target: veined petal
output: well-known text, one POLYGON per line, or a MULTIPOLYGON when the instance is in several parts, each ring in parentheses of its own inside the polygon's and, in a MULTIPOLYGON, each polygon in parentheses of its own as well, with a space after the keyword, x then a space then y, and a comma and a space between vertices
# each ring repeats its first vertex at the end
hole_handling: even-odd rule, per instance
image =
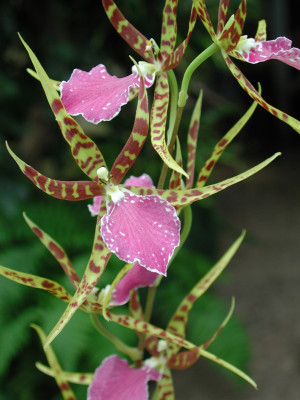
POLYGON ((125 196, 115 203, 110 202, 107 207, 107 214, 103 217, 101 225, 101 233, 106 246, 121 259, 129 263, 137 262, 150 271, 156 272, 163 275, 166 275, 167 266, 175 248, 179 245, 180 237, 180 221, 177 216, 176 211, 169 203, 158 196, 138 196, 130 192, 125 192, 125 196))
MULTIPOLYGON (((122 78, 110 75, 107 71, 104 65, 100 64, 87 72, 75 68, 69 80, 61 82, 61 98, 68 113, 72 115, 82 115, 88 121, 96 124, 102 121, 108 121, 115 117, 120 111, 122 105, 126 104, 129 100, 130 88, 138 88, 140 84, 140 79, 138 74, 134 73, 122 78)), ((150 75, 150 79, 145 81, 146 85, 151 86, 154 80, 150 75)))
POLYGON ((300 70, 300 49, 292 47, 292 41, 285 37, 278 37, 277 39, 268 41, 256 41, 253 39, 246 39, 239 44, 238 46, 232 53, 233 56, 235 56, 237 51, 244 61, 254 64, 272 59, 276 59, 293 67, 300 70))
POLYGON ((249 95, 252 99, 256 101, 264 108, 269 112, 279 119, 286 123, 293 128, 296 132, 300 133, 300 121, 299 121, 287 114, 276 108, 272 106, 264 100, 253 86, 248 80, 242 73, 238 67, 234 64, 228 55, 224 52, 222 52, 225 61, 230 71, 242 87, 249 95))
POLYGON ((127 303, 129 299, 131 291, 139 288, 152 286, 155 282, 159 274, 155 272, 150 271, 143 267, 139 263, 135 263, 133 267, 117 285, 114 290, 111 302, 114 305, 121 305, 127 303))
POLYGON ((121 359, 116 355, 112 355, 104 360, 95 372, 94 378, 92 384, 89 386, 87 400, 147 400, 149 396, 147 384, 149 380, 153 380, 158 381, 161 376, 156 370, 151 370, 147 367, 137 368, 136 369, 129 366, 127 360, 121 359))

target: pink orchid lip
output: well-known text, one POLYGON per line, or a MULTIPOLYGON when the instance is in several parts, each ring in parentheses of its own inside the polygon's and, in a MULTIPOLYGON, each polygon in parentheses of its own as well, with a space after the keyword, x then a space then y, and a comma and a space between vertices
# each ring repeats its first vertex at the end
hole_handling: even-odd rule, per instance
POLYGON ((175 208, 165 200, 156 195, 138 196, 126 190, 125 196, 115 203, 111 202, 107 204, 107 212, 102 219, 101 228, 101 232, 103 240, 107 247, 122 260, 128 263, 137 262, 148 270, 166 276, 167 266, 173 254, 175 248, 179 245, 180 239, 180 221, 177 215, 175 208))
POLYGON ((89 387, 88 390, 87 400, 148 400, 149 398, 148 386, 147 385, 149 380, 159 381, 162 375, 156 370, 146 366, 139 368, 131 368, 128 364, 127 360, 121 359, 116 355, 112 355, 103 360, 100 366, 96 369, 93 381, 89 387))
MULTIPOLYGON (((63 81, 60 86, 61 92, 61 98, 66 110, 72 116, 81 115, 89 122, 96 124, 102 121, 108 121, 115 117, 120 111, 122 106, 129 101, 131 91, 140 87, 140 76, 136 69, 129 75, 122 78, 110 75, 107 71, 104 65, 100 64, 87 72, 75 69, 68 81, 63 81)), ((143 63, 140 68, 146 72, 144 79, 146 88, 149 88, 154 82, 157 67, 149 65, 143 65, 149 63, 143 63), (147 70, 152 73, 147 74, 147 70)))
POLYGON ((300 49, 292 47, 292 41, 284 37, 278 37, 277 39, 268 41, 257 41, 252 38, 247 38, 247 36, 242 36, 236 48, 232 51, 232 55, 249 63, 254 64, 266 61, 273 59, 278 60, 295 68, 300 70, 300 49))

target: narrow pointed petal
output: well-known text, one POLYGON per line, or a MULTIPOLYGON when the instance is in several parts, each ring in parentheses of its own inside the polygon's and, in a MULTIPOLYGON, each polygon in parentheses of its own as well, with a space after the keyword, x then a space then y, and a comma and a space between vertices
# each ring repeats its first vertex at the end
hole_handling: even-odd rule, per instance
POLYGON ((148 270, 136 262, 133 267, 117 285, 114 290, 113 295, 111 301, 113 305, 121 305, 127 303, 129 299, 131 291, 139 288, 152 286, 155 282, 159 275, 159 274, 148 270))
POLYGON ((237 45, 241 37, 246 16, 246 0, 242 0, 236 13, 233 21, 230 27, 222 32, 222 34, 218 41, 221 47, 227 52, 229 52, 234 49, 237 45))
POLYGON ((257 31, 255 37, 255 41, 259 42, 263 42, 267 40, 266 26, 266 22, 265 20, 261 20, 258 22, 258 26, 257 31))
POLYGON ((74 201, 78 201, 88 199, 96 196, 105 193, 104 189, 99 183, 87 181, 61 181, 49 178, 41 174, 35 169, 24 162, 18 157, 16 156, 6 142, 6 146, 10 154, 18 165, 20 169, 26 177, 30 179, 37 188, 41 190, 45 193, 53 197, 63 200, 74 201))
POLYGON ((130 47, 138 53, 138 54, 149 62, 153 62, 153 58, 150 53, 146 51, 147 43, 147 38, 136 29, 124 16, 120 11, 113 0, 102 0, 103 7, 111 23, 114 27, 120 36, 128 43, 130 47))
POLYGON ((150 371, 144 367, 140 368, 133 368, 129 366, 127 360, 121 359, 117 355, 112 355, 104 360, 95 372, 94 378, 92 384, 89 386, 87 400, 149 400, 148 385, 148 380, 160 380, 160 374, 156 371, 150 371))
POLYGON ((169 368, 177 370, 182 370, 186 369, 190 367, 199 359, 200 355, 197 347, 194 348, 194 349, 173 354, 170 358, 167 364, 169 368))
POLYGON ((135 331, 141 333, 148 335, 154 336, 167 341, 180 347, 183 347, 189 350, 196 348, 194 344, 167 331, 153 325, 142 320, 137 319, 132 317, 128 315, 113 313, 109 311, 107 313, 110 320, 115 322, 124 327, 135 331))
POLYGON ((195 8, 196 7, 192 6, 189 22, 189 24, 187 36, 183 42, 172 52, 168 55, 163 64, 162 71, 167 71, 175 68, 180 62, 184 55, 185 51, 187 47, 193 30, 196 22, 197 17, 197 13, 195 8))
POLYGON ((106 167, 104 159, 100 151, 94 142, 86 136, 78 123, 73 119, 69 115, 66 111, 55 88, 53 86, 52 82, 49 78, 39 62, 37 58, 30 48, 21 37, 20 38, 30 57, 46 95, 48 101, 58 123, 64 138, 70 146, 73 157, 77 164, 88 177, 93 180, 97 178, 97 169, 101 167, 106 167))
POLYGON ((229 5, 230 0, 220 0, 219 6, 218 17, 218 21, 217 34, 220 34, 223 30, 225 25, 227 13, 229 5))
POLYGON ((165 140, 165 132, 168 109, 169 97, 169 88, 168 79, 166 73, 160 73, 157 78, 154 96, 154 99, 151 112, 151 120, 150 124, 151 128, 151 141, 154 148, 157 152, 165 164, 167 164, 169 168, 175 170, 184 175, 187 176, 186 172, 178 165, 170 154, 165 140))
POLYGON ((202 22, 213 40, 216 41, 216 35, 212 24, 209 16, 205 2, 205 0, 193 0, 194 5, 199 16, 202 22))
POLYGON ((166 367, 163 372, 163 375, 157 385, 157 395, 156 400, 175 400, 175 396, 173 382, 171 373, 170 368, 166 367))
POLYGON ((144 316, 140 300, 137 289, 131 292, 129 306, 130 315, 131 317, 136 319, 143 320, 144 318, 144 316))
MULTIPOLYGON (((177 190, 181 189, 182 183, 182 175, 178 172, 173 170, 171 176, 169 186, 170 189, 177 190)), ((177 135, 176 140, 176 155, 175 160, 178 166, 179 165, 181 167, 183 166, 181 148, 180 143, 177 135)))
POLYGON ((46 348, 64 328, 76 311, 82 305, 97 283, 103 273, 111 254, 109 250, 104 244, 100 233, 100 229, 102 214, 100 213, 98 217, 95 232, 93 247, 91 255, 87 266, 81 281, 76 292, 69 303, 65 311, 58 322, 49 334, 45 343, 46 348))
MULTIPOLYGON (((259 41, 253 43, 249 50, 243 50, 239 51, 239 55, 241 56, 243 60, 249 63, 255 64, 261 62, 267 61, 273 59, 278 60, 295 68, 300 70, 300 49, 292 47, 292 42, 288 39, 284 37, 278 37, 277 39, 268 41, 259 41)), ((233 52, 233 57, 236 52, 237 51, 233 52)))
POLYGON ((197 300, 202 296, 218 277, 223 271, 229 263, 237 251, 241 244, 245 235, 244 231, 220 259, 202 279, 197 283, 186 297, 182 301, 168 324, 167 329, 168 331, 173 333, 180 337, 185 337, 185 330, 189 315, 190 311, 197 300))
POLYGON ((173 52, 176 43, 177 29, 177 8, 178 0, 166 0, 163 12, 163 17, 161 37, 160 50, 164 59, 173 52))
MULTIPOLYGON (((63 372, 60 366, 56 356, 54 352, 50 346, 45 351, 45 355, 53 373, 53 375, 60 390, 64 400, 76 400, 75 396, 69 385, 63 376, 63 372)), ((41 341, 43 346, 44 345, 46 338, 45 334, 39 326, 33 324, 32 326, 38 334, 41 341)))
MULTIPOLYGON (((92 382, 93 378, 93 374, 89 373, 81 373, 83 372, 76 373, 72 372, 62 371, 62 375, 64 380, 68 382, 83 385, 88 385, 92 382)), ((38 370, 49 376, 53 377, 55 376, 55 372, 50 368, 39 362, 35 364, 38 370)))
POLYGON ((167 265, 175 249, 179 244, 180 238, 180 221, 176 214, 176 210, 165 201, 158 196, 139 196, 129 193, 125 193, 125 196, 115 204, 112 202, 108 205, 107 214, 103 217, 101 227, 101 233, 106 246, 121 259, 129 263, 137 262, 150 271, 156 272, 166 276, 167 265))
POLYGON ((241 130, 247 122, 252 115, 256 108, 258 104, 255 100, 250 107, 240 120, 235 124, 217 144, 214 148, 212 154, 206 162, 204 166, 199 173, 196 185, 197 188, 204 186, 213 170, 218 160, 221 156, 226 148, 241 130))
POLYGON ((189 177, 186 181, 186 188, 189 189, 193 187, 194 176, 195 166, 196 154, 198 134, 199 130, 201 113, 202 105, 203 91, 201 90, 193 111, 189 127, 188 135, 187 140, 188 151, 187 164, 187 172, 189 177))
POLYGON ((201 200, 217 193, 225 189, 230 186, 248 178, 266 166, 270 163, 282 153, 275 153, 275 154, 261 163, 250 169, 238 175, 215 184, 209 185, 202 188, 191 189, 181 190, 165 190, 138 188, 131 186, 125 187, 134 193, 141 194, 152 194, 160 196, 166 200, 175 207, 178 207, 190 204, 196 201, 201 200))
POLYGON ((238 67, 236 66, 225 52, 222 52, 225 61, 229 69, 232 74, 236 79, 241 86, 252 99, 256 101, 264 108, 270 113, 290 126, 297 132, 300 133, 300 121, 299 121, 278 109, 274 107, 268 103, 262 98, 254 87, 242 73, 238 67))
POLYGON ((0 275, 17 283, 23 285, 28 286, 34 288, 41 289, 53 295, 59 299, 65 302, 69 302, 71 299, 71 295, 67 292, 65 288, 58 283, 49 279, 26 273, 20 271, 16 271, 5 267, 0 265, 0 275))
POLYGON ((24 218, 27 223, 31 229, 36 235, 40 240, 44 246, 48 249, 58 262, 61 266, 75 289, 77 289, 80 280, 67 254, 63 248, 50 236, 38 226, 24 213, 23 214, 24 218))
POLYGON ((148 101, 147 94, 143 78, 139 78, 140 82, 139 94, 138 103, 136 111, 134 125, 131 133, 125 145, 113 164, 110 174, 113 183, 116 184, 120 183, 120 182, 127 173, 135 161, 139 154, 142 148, 147 137, 149 126, 149 120, 148 101))
MULTIPOLYGON (((139 88, 140 84, 140 78, 137 73, 133 73, 127 76, 120 78, 110 75, 107 71, 104 65, 100 64, 87 72, 75 69, 67 82, 63 81, 61 84, 61 99, 68 113, 72 115, 81 115, 89 122, 96 124, 102 121, 108 121, 115 117, 120 111, 122 106, 128 102, 131 88, 139 88)), ((151 76, 146 81, 148 88, 153 83, 154 78, 151 76)))

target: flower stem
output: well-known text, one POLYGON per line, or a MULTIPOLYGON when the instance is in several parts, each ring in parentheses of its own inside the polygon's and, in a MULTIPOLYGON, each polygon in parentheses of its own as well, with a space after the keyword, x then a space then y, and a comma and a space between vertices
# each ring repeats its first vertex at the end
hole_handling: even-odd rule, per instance
POLYGON ((188 89, 191 77, 195 70, 207 59, 211 56, 218 50, 219 50, 219 46, 217 44, 213 43, 197 56, 191 63, 186 70, 183 77, 180 93, 179 94, 178 107, 184 107, 188 96, 188 89))
POLYGON ((119 339, 104 327, 101 323, 97 314, 91 312, 90 317, 92 322, 94 326, 98 332, 109 340, 114 344, 116 348, 122 352, 127 355, 134 361, 141 359, 141 351, 137 348, 128 346, 119 339))

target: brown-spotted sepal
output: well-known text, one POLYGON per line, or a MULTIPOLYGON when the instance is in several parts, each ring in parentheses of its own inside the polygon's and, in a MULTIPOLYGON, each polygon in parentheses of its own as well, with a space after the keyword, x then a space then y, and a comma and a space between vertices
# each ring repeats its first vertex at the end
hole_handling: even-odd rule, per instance
POLYGON ((6 146, 10 154, 18 165, 20 169, 26 177, 30 179, 37 188, 41 190, 45 193, 51 196, 62 200, 75 201, 85 200, 103 194, 105 192, 101 184, 93 181, 61 181, 46 177, 30 166, 17 157, 6 143, 6 146))
POLYGON ((77 164, 88 177, 93 180, 97 178, 97 169, 101 167, 106 167, 104 159, 100 151, 94 142, 86 136, 78 123, 67 113, 61 100, 51 81, 42 67, 37 58, 25 41, 19 36, 29 55, 34 66, 37 74, 45 92, 48 101, 61 130, 63 136, 69 145, 73 156, 77 164))

